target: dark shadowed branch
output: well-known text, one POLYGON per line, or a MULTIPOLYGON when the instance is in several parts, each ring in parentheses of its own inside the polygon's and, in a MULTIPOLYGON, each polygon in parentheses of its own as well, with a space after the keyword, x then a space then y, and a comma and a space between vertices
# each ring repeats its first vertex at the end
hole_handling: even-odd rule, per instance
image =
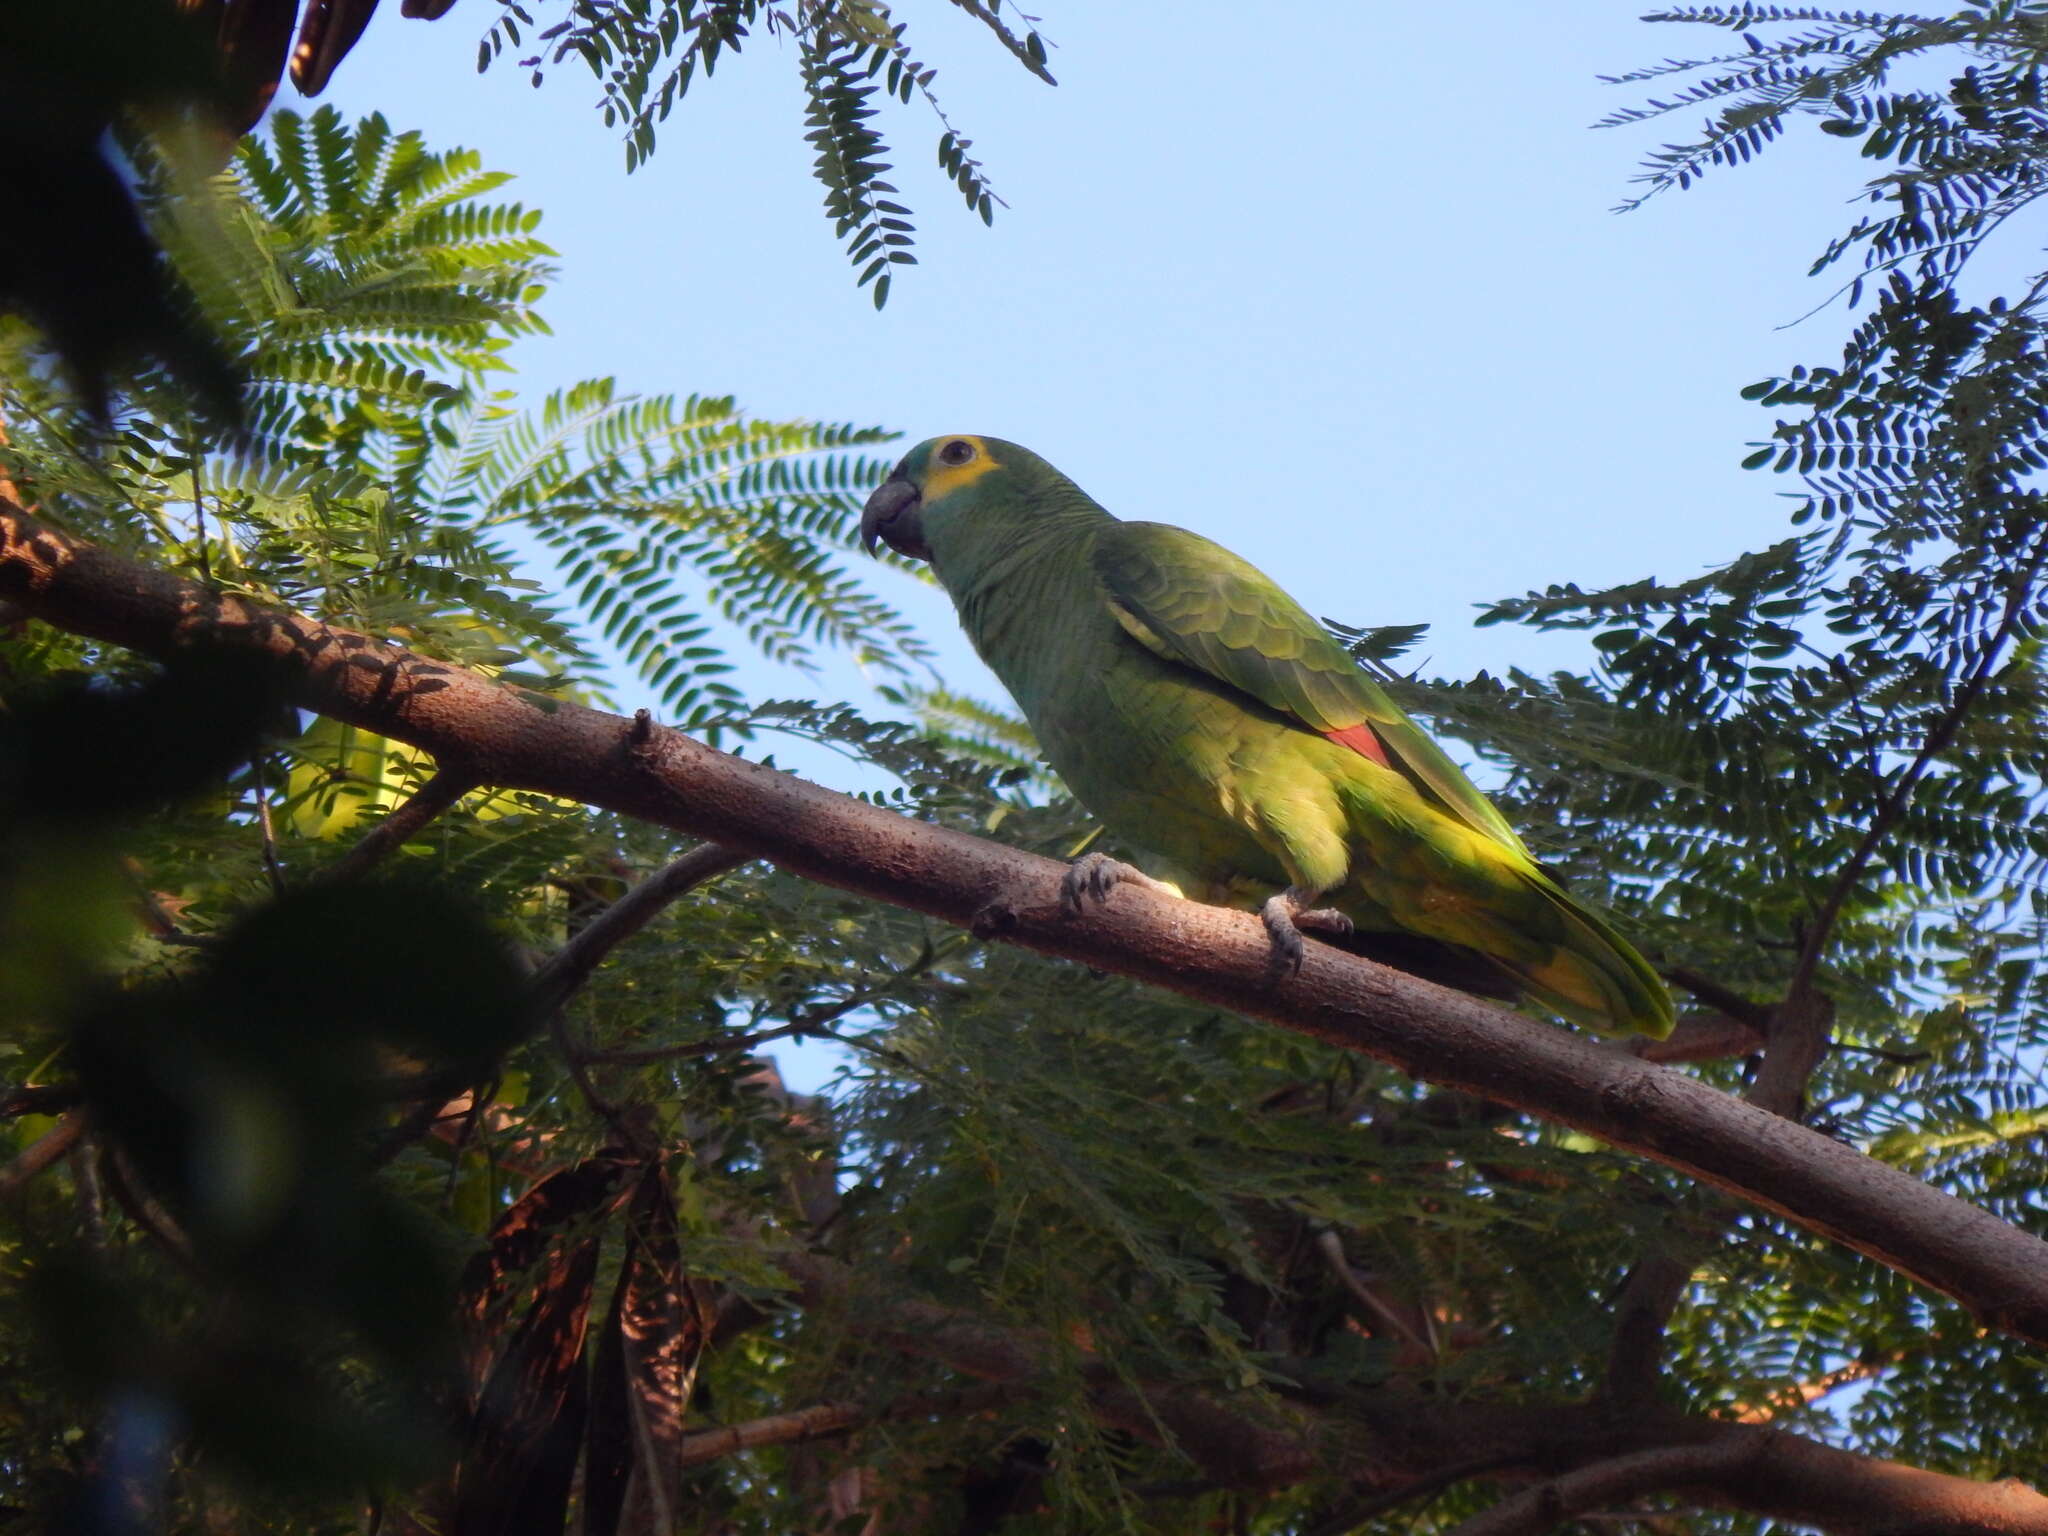
POLYGON ((955 1418, 998 1406, 1016 1394, 999 1383, 929 1395, 884 1404, 826 1403, 693 1433, 683 1438, 677 1450, 681 1466, 694 1466, 759 1447, 797 1443, 850 1433, 867 1425, 918 1418, 955 1418))
POLYGON ((632 1130, 620 1107, 598 1089, 585 1067, 592 1054, 573 1036, 563 1008, 570 996, 586 983, 607 955, 654 919, 665 908, 702 884, 747 862, 748 855, 707 842, 682 854, 609 905, 570 939, 536 973, 530 986, 537 1008, 548 1019, 550 1031, 574 1083, 586 1103, 631 1142, 632 1130))
POLYGON ((667 907, 701 885, 748 862, 752 855, 710 843, 692 848, 628 891, 582 928, 535 973, 531 987, 538 1006, 551 1012, 560 1008, 618 945, 642 929, 667 907))
POLYGON ((22 1151, 0 1170, 0 1198, 11 1197, 38 1175, 68 1154, 84 1132, 85 1118, 83 1110, 73 1110, 63 1115, 57 1124, 22 1151))
MULTIPOLYGON (((1829 1530, 1914 1532, 1918 1536, 2048 1536, 2048 1498, 2017 1482, 1980 1483, 1835 1449, 1781 1430, 1678 1414, 1659 1407, 1617 1416, 1602 1404, 1490 1402, 1476 1396, 1455 1400, 1394 1385, 1343 1393, 1344 1432, 1332 1437, 1321 1423, 1177 1385, 1133 1383, 1106 1364, 1083 1365, 1081 1373, 1092 1385, 1091 1409, 1102 1422, 1147 1440, 1172 1442, 1207 1477, 1224 1486, 1266 1490, 1330 1474, 1393 1489, 1330 1515, 1352 1522, 1494 1470, 1543 1468, 1545 1480, 1458 1528, 1466 1536, 1542 1531, 1575 1513, 1668 1490, 1702 1490, 1720 1506, 1820 1524, 1829 1530), (1437 1465, 1416 1464, 1417 1447, 1428 1447, 1445 1458, 1437 1465)), ((1024 1390, 1050 1378, 1051 1340, 896 1291, 878 1297, 848 1268, 822 1255, 787 1250, 772 1259, 797 1285, 801 1304, 843 1309, 855 1334, 905 1355, 936 1362, 963 1375, 1024 1390)))
POLYGON ((1459 1483, 1515 1465, 1524 1457, 1518 1452, 1453 1464, 1384 1492, 1357 1492, 1316 1514, 1306 1528, 1306 1536, 1348 1536, 1378 1516, 1413 1505, 1422 1505, 1459 1483))
POLYGON ((0 1120, 30 1114, 50 1115, 61 1113, 79 1104, 83 1092, 74 1083, 54 1084, 25 1084, 0 1092, 0 1120))
POLYGON ((2048 1499, 2017 1482, 1974 1483, 1846 1452, 1777 1430, 1700 1422, 1695 1443, 1662 1446, 1597 1461, 1551 1478, 1456 1526, 1451 1536, 1540 1536, 1579 1515, 1669 1492, 1687 1494, 1844 1533, 1911 1533, 1915 1536, 1981 1536, 1987 1532, 2026 1534, 2048 1526, 2048 1499))
POLYGON ((360 877, 478 786, 474 778, 445 766, 438 769, 419 790, 389 813, 343 856, 322 872, 321 879, 338 882, 360 877))
POLYGON ((581 1062, 608 1065, 643 1065, 702 1056, 745 1053, 780 1040, 825 1032, 834 1021, 874 1001, 875 993, 855 993, 831 1005, 806 1011, 783 1025, 739 1035, 721 1034, 710 1038, 660 1046, 611 1049, 578 1049, 576 1055, 581 1062))

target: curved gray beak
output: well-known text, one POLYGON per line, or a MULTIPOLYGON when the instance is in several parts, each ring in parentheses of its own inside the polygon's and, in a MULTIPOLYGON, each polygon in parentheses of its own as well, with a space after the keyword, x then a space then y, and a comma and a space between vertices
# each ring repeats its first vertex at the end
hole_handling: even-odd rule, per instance
POLYGON ((913 559, 929 561, 930 552, 924 541, 919 516, 922 492, 908 480, 891 478, 878 487, 865 504, 860 525, 861 540, 868 553, 873 555, 878 541, 886 543, 897 552, 913 559))

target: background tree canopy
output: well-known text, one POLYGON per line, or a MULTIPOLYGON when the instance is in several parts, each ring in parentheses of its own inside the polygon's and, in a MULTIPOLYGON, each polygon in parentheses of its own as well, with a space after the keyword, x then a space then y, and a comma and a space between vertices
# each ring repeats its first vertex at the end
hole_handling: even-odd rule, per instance
MULTIPOLYGON (((758 421, 721 396, 638 398, 599 378, 530 402, 506 386, 506 357, 541 328, 553 254, 482 158, 369 119, 278 111, 210 178, 175 143, 132 141, 141 218, 176 279, 81 350, 47 263, 0 285, 20 310, 0 339, 0 988, 12 1161, 0 1175, 0 1505, 20 1529, 989 1533, 1645 1530, 2048 1531, 2048 1500, 2027 1488, 2048 1453, 2047 1312, 1996 1266, 2043 1235, 2042 690, 2044 276, 1995 293, 1968 262, 2048 184, 2039 8, 2001 4, 1939 18, 1744 7, 1670 13, 1729 46, 1626 78, 1657 97, 1616 120, 1706 111, 1699 137, 1651 156, 1646 194, 1742 163, 1806 125, 1868 158, 1865 212, 1824 254, 1858 320, 1843 354, 1750 390, 1778 420, 1749 462, 1796 488, 1785 538, 1698 579, 1503 598, 1486 622, 1590 631, 1600 662, 1576 675, 1408 676, 1412 629, 1341 628, 1362 662, 1489 767, 1530 846, 1638 941, 1693 1005, 1672 1043, 1604 1057, 1653 1094, 1605 1141, 1538 1070, 1552 1033, 1331 957, 1309 967, 1438 1020, 1446 1054, 1475 1027, 1504 1028, 1495 1097, 1453 1059, 1367 1034, 1346 1050, 1283 988, 1262 1018, 1144 986, 1142 916, 1074 965, 999 940, 1039 931, 992 893, 970 933, 908 872, 885 901, 800 877, 863 855, 815 800, 701 800, 641 815, 525 765, 630 680, 662 707, 565 766, 652 784, 677 769, 669 725, 756 761, 794 739, 846 753, 901 818, 1060 858, 1096 839, 1008 712, 947 691, 850 536, 890 434, 873 426, 758 421), (882 706, 749 698, 734 680, 735 645, 798 668, 846 651, 887 682, 882 706), (1989 1212, 1904 1203, 1888 1229, 1806 1194, 1848 1148, 1989 1212), (1783 1167, 1753 1176, 1685 1149, 1735 1099, 1786 1119, 1783 1167), (829 1096, 790 1092, 770 1057, 789 1038, 836 1039, 852 1063, 829 1096), (210 358, 235 376, 233 421, 191 386, 210 358)), ((589 62, 641 154, 669 101, 754 27, 795 37, 830 214, 879 300, 898 242, 859 93, 929 85, 878 6, 570 6, 535 68, 589 62)), ((999 43, 1042 71, 1031 23, 973 5, 999 43)), ((507 8, 486 44, 517 48, 537 20, 507 8)), ((950 126, 968 202, 989 197, 950 126)))

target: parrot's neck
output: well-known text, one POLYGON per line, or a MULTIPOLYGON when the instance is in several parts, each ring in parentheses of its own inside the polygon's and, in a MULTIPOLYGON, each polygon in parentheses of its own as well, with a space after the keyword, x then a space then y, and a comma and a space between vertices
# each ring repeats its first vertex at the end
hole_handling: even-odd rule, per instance
POLYGON ((962 613, 1024 587, 1033 587, 1054 573, 1087 568, 1096 533, 1117 521, 1107 511, 1077 491, 1071 498, 1004 525, 1000 537, 977 536, 949 538, 934 529, 934 565, 962 613))
POLYGON ((1039 513, 1025 524, 955 560, 940 552, 944 580, 975 649, 1020 702, 1039 696, 1049 677, 1057 677, 1067 666, 1068 652, 1082 638, 1073 628, 1096 617, 1113 626, 1107 608, 1084 608, 1084 616, 1061 624, 1054 617, 1075 612, 1074 598, 1093 587, 1092 558, 1097 535, 1117 520, 1085 498, 1081 504, 1039 513))

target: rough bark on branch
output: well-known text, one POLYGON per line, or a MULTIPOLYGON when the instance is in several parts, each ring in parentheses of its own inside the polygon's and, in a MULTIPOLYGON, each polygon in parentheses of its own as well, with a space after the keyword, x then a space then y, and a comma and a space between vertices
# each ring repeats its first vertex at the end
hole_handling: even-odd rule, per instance
POLYGON ((291 702, 457 762, 487 785, 556 794, 714 841, 796 873, 1039 950, 1123 974, 1383 1060, 1413 1075, 1529 1111, 1654 1158, 1762 1206, 1955 1297, 1988 1324, 2048 1344, 2048 1245, 1978 1209, 1815 1133, 1665 1069, 1371 962, 1314 944, 1298 974, 1274 978, 1265 931, 1254 916, 1126 887, 1101 911, 1067 919, 1057 897, 1064 866, 965 834, 918 822, 711 749, 677 732, 493 683, 478 674, 280 609, 251 602, 89 546, 0 501, 0 599, 66 630, 167 659, 199 643, 267 655, 281 666, 291 702))
POLYGON ((1831 1536, 2022 1536, 2048 1528, 2048 1499, 2019 1482, 1976 1483, 1857 1455, 1784 1433, 1747 1426, 1701 1424, 1697 1442, 1633 1452, 1563 1473, 1459 1524, 1451 1536, 1538 1536, 1588 1511, 1624 1506, 1656 1493, 1677 1492, 1698 1500, 1817 1525, 1831 1536))

